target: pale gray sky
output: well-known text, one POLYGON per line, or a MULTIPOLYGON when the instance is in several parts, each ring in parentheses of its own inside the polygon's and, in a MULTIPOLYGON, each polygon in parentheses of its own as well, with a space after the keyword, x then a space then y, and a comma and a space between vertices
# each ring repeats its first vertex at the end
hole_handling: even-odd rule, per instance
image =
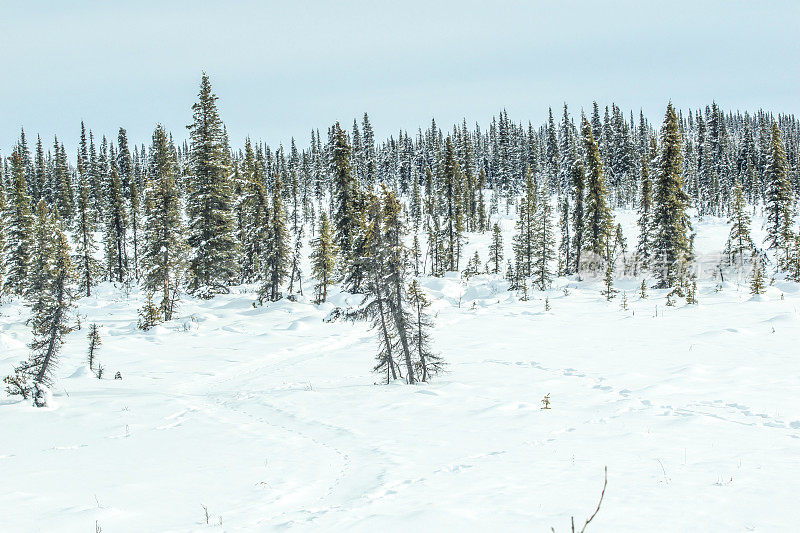
POLYGON ((96 134, 115 137, 118 126, 127 127, 131 142, 147 142, 157 121, 183 140, 202 69, 209 73, 234 145, 240 145, 246 134, 274 145, 294 137, 305 147, 312 127, 324 128, 339 119, 349 128, 353 118, 368 111, 379 137, 427 125, 433 115, 443 127, 462 119, 486 124, 492 114, 505 107, 513 120, 544 120, 548 105, 559 109, 565 100, 576 113, 595 99, 603 106, 614 101, 624 109, 643 109, 650 118, 660 120, 668 98, 683 110, 716 100, 724 109, 766 109, 792 113, 800 112, 800 1, 774 1, 513 1, 291 1, 170 2, 164 1, 110 2, 16 1, 0 0, 0 151, 6 156, 23 125, 32 139, 38 132, 49 145, 55 132, 73 152, 82 118, 96 134))

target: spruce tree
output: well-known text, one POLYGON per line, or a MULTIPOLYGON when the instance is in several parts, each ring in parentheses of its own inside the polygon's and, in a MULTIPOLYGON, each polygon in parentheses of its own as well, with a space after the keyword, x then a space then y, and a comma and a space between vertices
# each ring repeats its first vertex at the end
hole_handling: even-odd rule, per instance
POLYGON ((55 190, 54 194, 55 196, 54 200, 60 215, 66 220, 72 220, 74 212, 75 206, 73 195, 73 188, 70 170, 68 164, 66 152, 63 144, 59 144, 57 137, 54 142, 54 156, 52 173, 53 173, 52 179, 55 190))
POLYGON ((480 273, 480 265, 481 263, 479 254, 477 250, 474 253, 473 257, 469 260, 465 269, 462 273, 463 277, 468 280, 471 277, 480 273))
POLYGON ((414 263, 414 275, 417 276, 421 274, 420 267, 422 257, 421 246, 420 241, 418 235, 415 234, 413 238, 412 248, 412 252, 414 263))
POLYGON ((123 191, 127 194, 133 192, 132 185, 134 169, 133 162, 128 143, 126 130, 123 128, 119 128, 118 133, 118 150, 115 162, 117 168, 121 179, 123 191))
POLYGON ((229 162, 226 133, 216 105, 217 96, 213 93, 208 76, 204 73, 202 77, 198 100, 193 106, 193 124, 189 126, 191 142, 189 156, 190 174, 188 178, 187 215, 189 220, 187 241, 191 251, 188 268, 189 272, 188 288, 191 292, 202 298, 211 298, 216 294, 229 292, 228 286, 234 279, 236 271, 235 259, 236 245, 233 233, 234 225, 231 210, 231 185, 229 181, 229 162))
POLYGON ((129 179, 127 193, 129 212, 130 241, 132 250, 130 270, 132 271, 134 279, 139 280, 140 276, 140 251, 142 244, 141 232, 142 226, 142 211, 140 195, 138 186, 135 180, 129 179))
POLYGON ((639 234, 636 251, 636 265, 645 269, 649 268, 652 252, 653 228, 652 219, 653 215, 652 196, 652 184, 649 175, 649 167, 647 159, 647 152, 645 152, 641 162, 640 177, 640 191, 639 214, 637 222, 639 229, 639 234))
POLYGON ((346 260, 350 260, 350 255, 359 225, 359 191, 356 177, 352 175, 350 160, 351 149, 346 135, 337 122, 332 129, 333 142, 330 166, 331 182, 333 193, 335 241, 342 255, 346 260))
POLYGON ((38 300, 41 294, 46 290, 52 276, 52 264, 54 256, 53 248, 54 244, 53 238, 55 231, 54 222, 47 204, 42 198, 36 205, 34 216, 34 224, 32 228, 31 257, 27 282, 24 293, 25 298, 32 304, 38 300))
POLYGON ((431 335, 430 331, 433 327, 433 322, 427 311, 431 304, 422 289, 417 280, 413 280, 408 289, 408 298, 412 311, 413 328, 411 334, 411 342, 415 364, 416 374, 422 382, 427 382, 433 376, 441 372, 444 366, 444 360, 430 348, 431 335))
POLYGON ((417 380, 412 359, 410 337, 412 326, 410 313, 407 309, 407 297, 405 280, 407 263, 407 251, 403 243, 405 225, 402 216, 401 206, 394 192, 382 184, 383 208, 383 235, 381 240, 385 248, 386 267, 384 282, 390 298, 387 299, 402 353, 406 364, 406 379, 409 384, 414 384, 417 380))
POLYGON ((656 274, 659 280, 658 286, 662 288, 673 287, 678 283, 681 270, 691 255, 689 233, 691 226, 687 213, 689 198, 684 190, 683 173, 682 142, 676 113, 670 101, 661 130, 658 156, 653 215, 654 238, 653 245, 653 260, 657 266, 656 274))
POLYGON ((796 234, 795 234, 792 252, 788 266, 788 278, 793 281, 800 282, 800 231, 796 234))
POLYGON ((73 236, 75 243, 75 252, 74 261, 77 279, 81 289, 85 296, 91 296, 91 288, 101 268, 100 262, 94 257, 98 247, 94 240, 92 219, 90 211, 90 194, 88 182, 84 176, 80 176, 76 215, 74 221, 75 225, 73 236))
POLYGON ((327 214, 323 211, 320 218, 320 227, 318 235, 312 242, 313 251, 310 257, 312 265, 312 273, 317 281, 315 288, 315 299, 316 303, 322 303, 326 301, 328 287, 333 284, 335 269, 337 248, 333 240, 333 236, 331 226, 327 214))
MULTIPOLYGON (((343 258, 340 250, 337 244, 337 250, 340 254, 340 262, 346 266, 345 287, 347 291, 354 293, 362 293, 365 289, 365 283, 368 277, 367 271, 369 263, 364 261, 363 257, 368 254, 371 246, 369 230, 372 224, 365 210, 357 215, 359 226, 354 239, 348 258, 343 258)), ((336 234, 334 234, 334 245, 336 242, 336 234)))
POLYGON ((45 198, 46 180, 46 170, 43 145, 40 137, 37 135, 37 141, 35 157, 33 181, 29 188, 31 192, 32 201, 35 203, 40 199, 45 198))
POLYGON ((25 179, 25 168, 18 146, 12 153, 11 162, 11 184, 6 202, 6 208, 4 214, 4 223, 6 227, 5 244, 5 256, 7 264, 7 273, 5 286, 8 291, 18 295, 22 293, 28 282, 28 276, 31 257, 33 219, 30 210, 31 201, 27 191, 27 187, 25 179))
POLYGON ((750 233, 750 218, 746 211, 746 207, 742 187, 737 179, 734 186, 731 208, 731 214, 728 221, 731 226, 728 241, 726 247, 726 252, 728 263, 732 265, 737 264, 740 269, 745 263, 745 254, 752 255, 754 249, 754 245, 750 233))
POLYGON ((792 206, 792 193, 787 175, 787 163, 786 154, 780 130, 777 123, 773 121, 765 174, 766 192, 767 236, 765 240, 769 249, 775 250, 779 270, 784 269, 788 263, 792 239, 792 226, 794 217, 792 206))
POLYGON ((565 195, 559 202, 559 222, 560 238, 558 252, 558 275, 569 275, 572 270, 572 257, 570 227, 570 209, 568 195, 565 195))
MULTIPOLYGON (((0 300, 5 292, 5 287, 4 282, 6 270, 5 252, 5 239, 6 229, 4 220, 2 218, 6 212, 6 203, 2 175, 0 175, 0 216, 0 242, 0 300)), ((0 156, 0 169, 2 166, 2 156, 0 156)))
POLYGON ((89 344, 87 356, 87 360, 90 370, 94 372, 94 364, 96 357, 96 352, 102 344, 97 324, 95 323, 90 325, 87 337, 89 344))
POLYGON ((70 285, 72 281, 72 270, 69 256, 70 248, 58 218, 49 214, 43 202, 40 202, 35 233, 37 237, 34 250, 34 263, 43 268, 36 273, 33 284, 42 286, 35 291, 29 291, 29 297, 31 301, 33 340, 29 346, 32 352, 28 360, 21 363, 15 368, 14 375, 5 378, 9 394, 19 394, 24 398, 33 397, 35 406, 42 407, 47 405, 49 388, 52 384, 52 371, 56 364, 63 341, 63 336, 71 331, 68 325, 70 307, 72 306, 72 295, 70 285))
POLYGON ((521 197, 516 225, 517 232, 514 237, 513 247, 517 266, 515 270, 517 277, 522 278, 531 276, 533 272, 534 251, 536 243, 536 218, 538 209, 536 185, 533 180, 532 172, 528 171, 526 178, 525 196, 521 197))
POLYGON ((419 181, 416 176, 416 172, 415 170, 413 180, 411 197, 410 202, 410 213, 413 224, 414 231, 416 232, 419 228, 422 216, 422 199, 419 185, 419 181))
POLYGON ((459 249, 459 244, 461 237, 461 209, 458 192, 461 186, 461 173, 456 158, 452 139, 448 136, 445 141, 445 147, 441 186, 441 195, 444 201, 446 229, 445 259, 447 271, 458 271, 459 249))
POLYGON ((609 207, 601 157, 589 123, 584 116, 583 120, 582 131, 587 166, 586 173, 586 199, 584 249, 594 256, 592 260, 596 261, 604 256, 607 242, 611 237, 612 226, 612 215, 609 207))
POLYGON ((301 218, 300 194, 297 173, 294 169, 291 173, 292 178, 291 183, 291 199, 292 203, 291 214, 291 233, 294 238, 294 242, 290 260, 289 293, 294 295, 295 289, 295 283, 297 283, 297 291, 302 295, 302 279, 301 258, 303 243, 303 236, 304 230, 301 218))
POLYGON ((751 276, 750 287, 751 294, 758 295, 765 293, 765 286, 760 257, 755 257, 753 263, 753 268, 751 276))
POLYGON ((536 284, 541 291, 546 290, 549 286, 552 280, 553 273, 550 267, 551 262, 556 259, 556 252, 554 242, 552 223, 552 208, 548 199, 542 191, 535 218, 535 260, 532 274, 534 275, 536 284))
POLYGON ((604 279, 604 284, 605 288, 601 293, 605 295, 607 300, 609 301, 614 298, 618 291, 614 288, 613 283, 613 267, 611 262, 607 262, 606 265, 604 279))
POLYGON ((289 274, 290 258, 289 237, 286 225, 286 215, 284 211, 282 196, 282 181, 277 176, 273 191, 270 222, 265 250, 264 262, 265 270, 264 283, 259 293, 259 301, 261 302, 265 299, 271 301, 278 301, 282 296, 281 287, 289 274))
POLYGON ((263 180, 263 174, 254 152, 249 137, 245 142, 245 155, 242 167, 240 194, 236 208, 240 215, 241 264, 242 280, 249 283, 263 277, 263 268, 262 261, 264 254, 264 247, 268 237, 268 231, 270 216, 269 198, 263 180))
POLYGON ((106 269, 110 280, 120 282, 125 281, 127 275, 128 263, 126 240, 128 221, 120 178, 116 170, 112 168, 110 181, 108 189, 108 206, 106 210, 107 217, 105 231, 105 251, 106 269))
POLYGON ((145 194, 145 208, 146 220, 144 228, 145 237, 142 253, 142 261, 144 286, 149 294, 160 293, 161 297, 158 307, 163 318, 168 321, 172 319, 174 308, 185 266, 186 247, 176 180, 178 170, 163 127, 159 124, 153 133, 149 164, 149 179, 145 194))
POLYGON ((573 244, 572 248, 574 257, 574 265, 571 271, 580 273, 583 246, 585 245, 584 238, 586 222, 585 217, 585 170, 581 159, 577 158, 571 169, 571 193, 573 197, 572 222, 573 236, 573 244))
POLYGON ((160 307, 153 302, 153 294, 149 290, 146 294, 145 303, 139 310, 139 319, 137 323, 138 328, 144 331, 149 331, 163 320, 160 307))
POLYGON ((491 268, 491 272, 495 274, 499 273, 501 267, 500 266, 504 254, 502 232, 499 223, 495 223, 492 230, 492 240, 489 249, 489 262, 493 265, 491 268))
POLYGON ((360 307, 346 314, 349 319, 367 319, 371 321, 373 330, 378 334, 379 346, 374 371, 386 374, 386 383, 402 377, 402 370, 397 360, 397 341, 389 302, 391 295, 386 279, 387 255, 387 248, 384 243, 383 226, 383 211, 380 199, 374 193, 368 192, 364 198, 366 207, 361 235, 362 240, 362 253, 355 257, 357 263, 364 273, 364 295, 360 307))

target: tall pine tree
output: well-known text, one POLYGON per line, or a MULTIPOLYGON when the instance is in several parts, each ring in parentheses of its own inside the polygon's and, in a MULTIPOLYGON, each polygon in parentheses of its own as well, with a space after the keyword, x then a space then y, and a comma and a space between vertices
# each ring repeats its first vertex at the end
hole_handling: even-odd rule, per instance
POLYGON ((227 137, 216 105, 217 97, 212 91, 209 77, 203 73, 197 102, 193 106, 193 124, 189 126, 190 140, 187 212, 188 220, 188 244, 190 249, 188 289, 199 297, 210 298, 219 293, 227 293, 229 284, 233 282, 236 271, 235 258, 236 246, 232 213, 227 137))
POLYGON ((145 237, 142 255, 144 285, 149 294, 160 294, 161 298, 158 307, 164 320, 171 320, 185 266, 185 257, 186 247, 180 208, 180 201, 176 185, 177 169, 175 159, 163 127, 158 125, 153 134, 150 152, 148 185, 145 191, 145 204, 146 220, 144 228, 145 237))
POLYGON ((770 250, 775 250, 779 269, 785 269, 789 261, 792 238, 793 211, 792 206, 792 193, 787 174, 787 163, 786 154, 780 130, 777 123, 773 121, 769 146, 765 175, 766 191, 767 235, 765 240, 770 250))
POLYGON ((27 193, 27 186, 25 176, 25 169, 19 146, 13 152, 11 158, 11 185, 6 202, 6 209, 4 215, 4 223, 6 227, 5 254, 7 265, 6 289, 15 294, 22 294, 28 282, 28 276, 31 257, 33 219, 30 211, 31 201, 30 197, 27 193))
POLYGON ((683 170, 682 141, 677 116, 671 102, 669 102, 660 134, 659 153, 657 164, 653 218, 654 235, 653 250, 657 276, 659 280, 658 286, 664 288, 676 286, 684 264, 691 256, 689 233, 691 227, 687 212, 689 199, 684 189, 683 170))

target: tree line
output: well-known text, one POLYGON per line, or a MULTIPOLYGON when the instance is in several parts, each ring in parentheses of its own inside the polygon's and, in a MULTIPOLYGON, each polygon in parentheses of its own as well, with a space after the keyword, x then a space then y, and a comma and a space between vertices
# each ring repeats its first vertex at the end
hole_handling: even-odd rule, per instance
MULTIPOLYGON (((0 208, 2 212, 0 270, 3 295, 24 298, 32 305, 34 337, 31 357, 6 379, 10 391, 44 401, 53 358, 69 328, 69 310, 75 297, 88 296, 101 280, 144 287, 148 298, 139 322, 144 328, 172 319, 183 293, 210 299, 241 283, 257 283, 259 304, 303 293, 302 257, 304 240, 310 241, 314 302, 325 302, 332 284, 365 297, 359 309, 342 311, 343 318, 371 320, 381 342, 376 369, 389 379, 426 380, 441 370, 443 362, 429 347, 431 321, 426 311, 429 303, 414 276, 461 271, 467 239, 470 232, 492 232, 484 270, 506 276, 513 290, 546 289, 554 276, 604 271, 610 298, 614 273, 622 256, 623 268, 652 273, 657 287, 672 289, 674 295, 692 299, 693 231, 688 209, 695 207, 699 215, 730 216, 732 228, 725 254, 727 265, 756 262, 759 269, 768 258, 750 238, 748 205, 763 205, 775 270, 800 279, 800 233, 794 229, 794 202, 799 190, 800 123, 792 115, 725 113, 715 104, 683 115, 669 103, 658 130, 640 113, 637 122, 614 105, 572 117, 566 104, 557 125, 551 109, 546 122, 536 127, 512 122, 504 110, 485 130, 462 123, 447 131, 432 123, 413 136, 403 131, 377 144, 367 113, 347 131, 338 122, 327 129, 325 139, 315 128, 308 147, 300 150, 293 138, 286 149, 246 139, 243 147, 232 149, 208 76, 203 74, 186 140, 179 144, 158 124, 148 145, 130 145, 123 127, 114 139, 98 138, 82 124, 74 166, 57 138, 47 150, 38 136, 32 154, 25 131, 0 166, 0 208), (632 254, 613 213, 619 206, 638 209, 639 237, 632 254), (516 214, 513 256, 506 261, 498 214, 516 214)), ((477 252, 466 264, 465 274, 477 273, 481 262, 477 252)))

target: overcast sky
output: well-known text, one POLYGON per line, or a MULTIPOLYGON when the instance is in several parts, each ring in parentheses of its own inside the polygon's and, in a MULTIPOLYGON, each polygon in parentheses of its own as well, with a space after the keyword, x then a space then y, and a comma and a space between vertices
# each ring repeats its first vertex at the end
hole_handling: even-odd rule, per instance
POLYGON ((601 1, 394 1, 179 2, 165 1, 110 2, 0 1, 0 152, 7 156, 23 125, 30 138, 40 133, 48 145, 57 133, 72 154, 82 120, 99 136, 113 136, 122 125, 133 142, 147 142, 157 121, 183 140, 202 71, 208 71, 233 143, 239 146, 247 134, 275 145, 295 136, 302 147, 307 144, 312 126, 323 130, 338 119, 349 129, 353 118, 368 112, 379 138, 428 124, 433 115, 442 127, 463 119, 484 124, 503 107, 514 121, 543 121, 549 105, 559 109, 565 100, 575 112, 597 100, 602 106, 614 101, 624 109, 643 109, 650 118, 660 121, 668 98, 682 109, 704 105, 715 99, 724 109, 766 109, 790 113, 800 112, 800 1, 601 1))

